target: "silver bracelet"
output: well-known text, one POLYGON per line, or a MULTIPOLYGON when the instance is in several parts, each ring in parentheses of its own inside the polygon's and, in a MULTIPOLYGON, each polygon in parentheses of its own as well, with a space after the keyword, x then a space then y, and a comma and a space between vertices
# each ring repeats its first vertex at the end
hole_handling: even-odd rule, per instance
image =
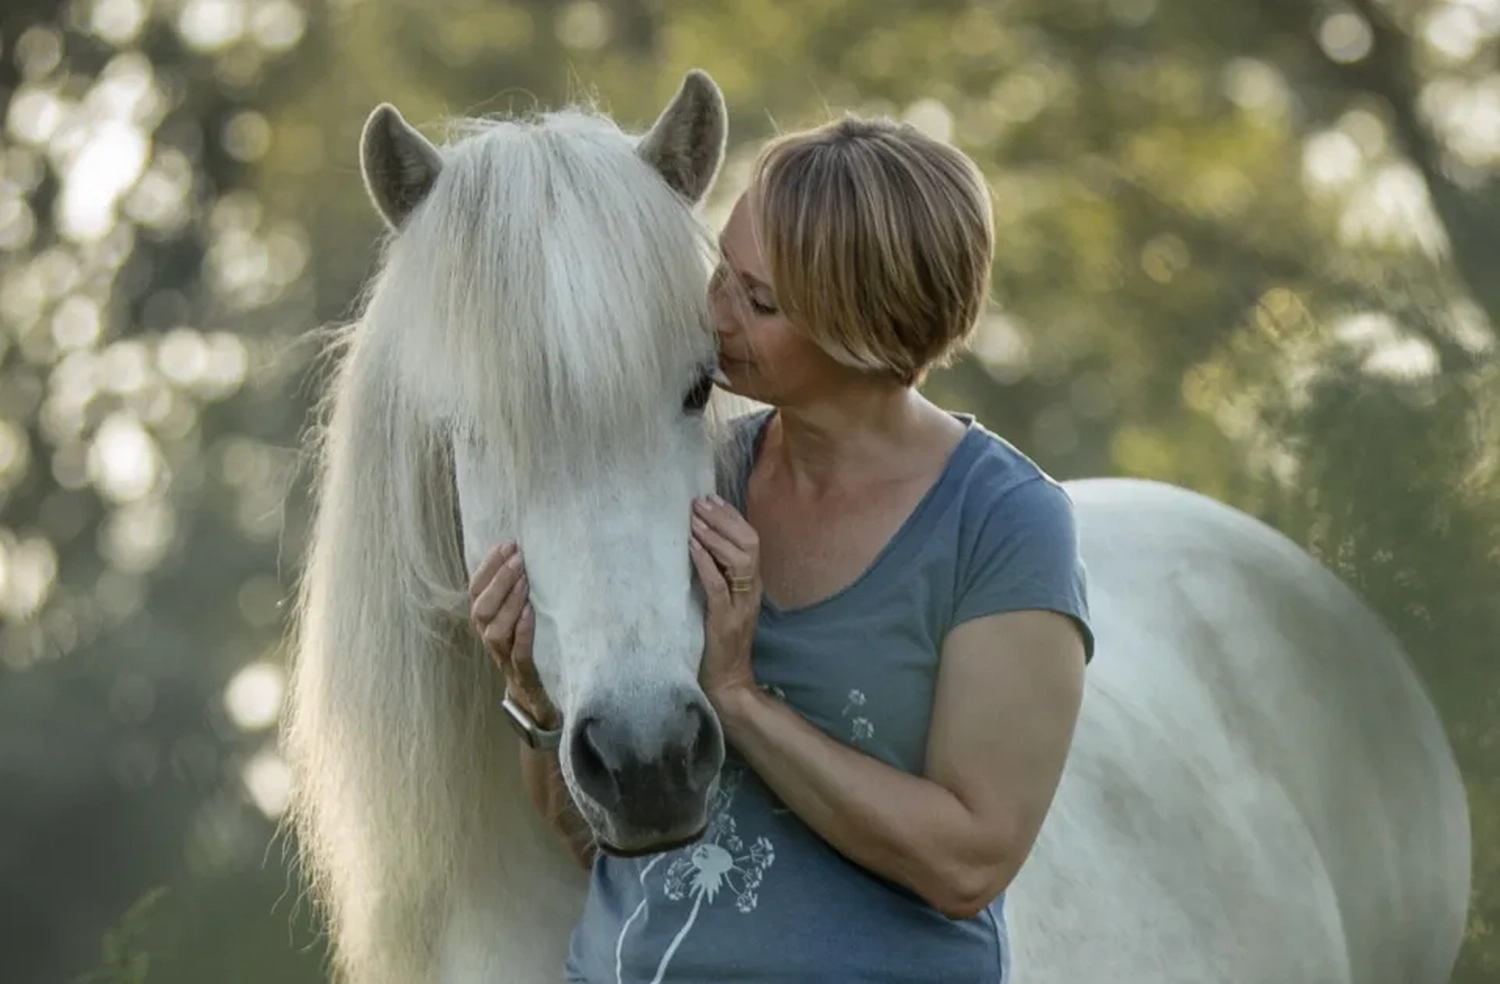
POLYGON ((555 750, 560 746, 562 733, 561 727, 551 730, 542 728, 531 715, 513 700, 507 687, 502 703, 502 708, 506 713, 513 728, 529 748, 536 750, 555 750))

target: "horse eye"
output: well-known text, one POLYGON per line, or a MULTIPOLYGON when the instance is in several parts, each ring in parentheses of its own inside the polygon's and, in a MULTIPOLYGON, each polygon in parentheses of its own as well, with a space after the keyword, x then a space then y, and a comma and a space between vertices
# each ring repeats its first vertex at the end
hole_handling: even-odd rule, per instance
POLYGON ((714 383, 710 371, 704 370, 697 381, 684 397, 683 404, 684 411, 688 413, 702 413, 706 407, 711 395, 714 383))

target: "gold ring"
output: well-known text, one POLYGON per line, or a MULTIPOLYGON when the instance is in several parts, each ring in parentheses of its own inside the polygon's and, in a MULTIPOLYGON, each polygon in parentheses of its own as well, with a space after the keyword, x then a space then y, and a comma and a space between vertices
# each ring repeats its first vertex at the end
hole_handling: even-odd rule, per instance
POLYGON ((728 580, 729 588, 731 593, 742 593, 749 592, 753 587, 754 579, 753 575, 740 577, 730 577, 728 580))

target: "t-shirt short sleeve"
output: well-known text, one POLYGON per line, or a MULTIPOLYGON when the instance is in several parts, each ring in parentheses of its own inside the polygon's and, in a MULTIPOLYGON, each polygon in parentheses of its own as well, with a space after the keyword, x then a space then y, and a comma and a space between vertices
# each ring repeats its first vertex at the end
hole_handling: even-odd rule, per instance
POLYGON ((959 571, 953 625, 987 615, 1020 610, 1050 610, 1073 619, 1083 638, 1086 662, 1093 657, 1094 639, 1088 605, 1086 568, 1079 551, 1079 538, 1072 500, 1061 485, 1042 475, 1025 480, 984 505, 959 571))

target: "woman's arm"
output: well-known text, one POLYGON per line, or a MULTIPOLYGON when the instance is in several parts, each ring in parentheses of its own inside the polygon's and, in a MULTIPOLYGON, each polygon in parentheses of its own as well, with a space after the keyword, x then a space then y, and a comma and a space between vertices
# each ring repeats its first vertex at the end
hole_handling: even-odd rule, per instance
POLYGON ((1063 615, 1028 610, 977 619, 955 630, 944 650, 924 776, 911 775, 827 736, 792 710, 755 688, 734 687, 711 695, 729 739, 781 800, 834 848, 859 865, 910 888, 950 918, 970 918, 1008 887, 1029 853, 1059 782, 1081 699, 1084 659, 1078 631, 1063 615))
POLYGON ((1018 611, 975 618, 954 629, 944 644, 931 722, 925 775, 915 777, 829 737, 754 685, 749 644, 759 608, 758 545, 752 528, 728 506, 717 504, 700 510, 693 558, 708 597, 710 630, 702 677, 727 736, 761 778, 789 808, 841 854, 870 871, 908 887, 950 918, 972 917, 1008 886, 1030 851, 1059 782, 1082 697, 1085 646, 1077 626, 1066 616, 1046 611, 1018 611), (755 591, 731 595, 719 565, 736 577, 756 577, 755 591))

